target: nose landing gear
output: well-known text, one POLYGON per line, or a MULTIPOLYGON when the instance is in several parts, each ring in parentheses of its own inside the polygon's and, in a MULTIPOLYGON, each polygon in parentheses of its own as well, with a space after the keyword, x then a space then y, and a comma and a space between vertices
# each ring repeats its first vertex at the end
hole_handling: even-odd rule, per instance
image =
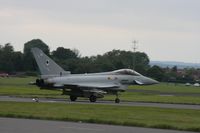
POLYGON ((116 96, 115 103, 120 103, 120 101, 118 93, 116 93, 116 96))

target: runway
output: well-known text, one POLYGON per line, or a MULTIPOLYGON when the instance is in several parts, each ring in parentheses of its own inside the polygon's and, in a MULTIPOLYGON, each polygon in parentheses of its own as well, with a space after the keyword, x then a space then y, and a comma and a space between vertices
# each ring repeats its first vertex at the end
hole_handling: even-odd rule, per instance
POLYGON ((20 119, 10 118, 0 118, 0 132, 3 133, 108 133, 123 133, 121 132, 130 133, 177 133, 193 133, 191 132, 178 131, 170 130, 155 129, 147 128, 132 127, 118 126, 107 125, 97 124, 88 124, 84 123, 66 122, 54 121, 40 120, 20 119))
MULTIPOLYGON (((124 106, 136 106, 153 107, 165 108, 182 109, 191 109, 200 110, 200 105, 196 105, 180 104, 172 104, 156 103, 139 102, 122 102, 118 104, 114 103, 114 101, 98 101, 94 103, 90 103, 89 100, 79 100, 75 102, 72 102, 67 99, 61 99, 45 98, 38 98, 39 102, 52 103, 58 103, 75 104, 96 104, 107 105, 124 106)), ((4 96, 0 96, 0 101, 8 101, 25 102, 34 102, 36 101, 31 98, 24 98, 16 97, 4 96)))

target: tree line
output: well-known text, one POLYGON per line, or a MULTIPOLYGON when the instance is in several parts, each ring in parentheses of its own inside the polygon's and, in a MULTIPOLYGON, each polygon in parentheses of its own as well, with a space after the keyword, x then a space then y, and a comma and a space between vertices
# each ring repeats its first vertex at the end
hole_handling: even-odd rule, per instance
POLYGON ((33 39, 33 40, 26 42, 24 45, 23 54, 22 52, 14 51, 14 50, 13 46, 9 43, 8 43, 4 45, 0 45, 0 71, 8 72, 9 73, 13 72, 30 71, 37 71, 37 66, 35 61, 31 52, 31 48, 36 47, 40 48, 40 49, 54 60, 66 70, 70 70, 73 73, 85 73, 96 72, 109 71, 124 68, 133 68, 133 58, 134 56, 137 63, 137 64, 134 65, 135 69, 139 72, 144 74, 149 67, 149 57, 144 53, 138 52, 134 53, 130 51, 117 50, 113 50, 106 53, 102 55, 90 56, 89 58, 88 56, 82 57, 77 49, 70 49, 62 47, 58 47, 55 51, 50 51, 49 46, 41 40, 39 39, 33 39))
MULTIPOLYGON (((103 72, 126 68, 134 69, 141 74, 146 75, 160 81, 173 81, 173 78, 178 79, 177 68, 161 68, 158 66, 150 66, 149 64, 150 60, 147 54, 143 52, 136 52, 120 50, 114 50, 107 52, 103 55, 89 56, 82 57, 77 49, 71 49, 62 47, 58 47, 55 51, 50 51, 49 46, 40 39, 33 39, 33 40, 26 42, 24 46, 23 52, 14 51, 13 46, 9 43, 4 45, 0 45, 0 72, 15 73, 19 72, 36 73, 38 74, 38 68, 31 52, 31 48, 36 47, 40 48, 43 51, 67 71, 71 71, 71 73, 84 73, 99 72, 103 72)), ((192 80, 190 76, 187 75, 185 78, 192 80)))

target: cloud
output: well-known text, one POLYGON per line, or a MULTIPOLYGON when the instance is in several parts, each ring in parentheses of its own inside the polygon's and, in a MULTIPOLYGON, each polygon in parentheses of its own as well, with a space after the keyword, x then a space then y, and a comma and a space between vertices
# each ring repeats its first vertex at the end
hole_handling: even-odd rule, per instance
POLYGON ((120 49, 131 50, 131 43, 132 39, 139 40, 139 50, 147 52, 153 60, 176 60, 193 62, 197 60, 200 55, 200 53, 196 50, 200 48, 200 40, 198 36, 200 33, 200 16, 198 15, 200 2, 199 0, 170 0, 166 1, 160 0, 150 0, 152 1, 142 0, 138 1, 132 0, 70 0, 60 0, 56 1, 52 0, 45 0, 41 1, 37 0, 32 0, 28 1, 24 0, 17 1, 3 0, 0 3, 0 27, 1 31, 0 36, 2 36, 2 42, 11 42, 15 46, 17 50, 22 50, 24 43, 34 38, 40 38, 46 42, 53 49, 59 46, 74 48, 75 47, 81 51, 82 55, 88 55, 101 54, 113 49, 120 49))

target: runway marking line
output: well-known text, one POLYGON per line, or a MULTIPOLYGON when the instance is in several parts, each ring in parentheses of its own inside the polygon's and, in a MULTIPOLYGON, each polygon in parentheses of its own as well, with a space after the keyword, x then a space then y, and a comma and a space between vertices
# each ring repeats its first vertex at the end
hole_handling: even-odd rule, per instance
POLYGON ((100 129, 94 129, 90 128, 78 127, 69 127, 65 126, 67 127, 62 127, 60 128, 65 128, 79 130, 85 130, 92 131, 96 131, 101 132, 106 130, 100 129))

